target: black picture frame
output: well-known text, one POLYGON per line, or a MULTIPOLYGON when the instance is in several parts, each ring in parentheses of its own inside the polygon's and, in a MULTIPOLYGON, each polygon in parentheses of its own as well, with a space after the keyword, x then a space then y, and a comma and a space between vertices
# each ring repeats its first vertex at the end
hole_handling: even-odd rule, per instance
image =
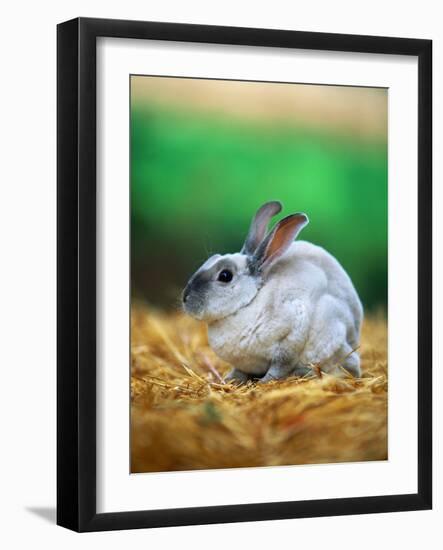
POLYGON ((58 186, 57 215, 57 455, 57 524, 77 531, 94 531, 247 521, 431 509, 432 503, 432 321, 432 147, 432 44, 431 40, 333 34, 151 22, 79 18, 57 25, 57 59, 57 178, 58 186), (351 52, 408 55, 418 57, 418 400, 418 490, 416 494, 252 504, 112 513, 96 513, 96 251, 96 41, 98 37, 126 38, 351 52))

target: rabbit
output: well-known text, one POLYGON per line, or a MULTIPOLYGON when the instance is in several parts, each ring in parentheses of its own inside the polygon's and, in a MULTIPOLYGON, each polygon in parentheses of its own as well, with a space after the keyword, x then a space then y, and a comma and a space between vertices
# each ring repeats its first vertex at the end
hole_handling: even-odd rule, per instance
POLYGON ((183 310, 191 316, 207 323, 209 344, 218 356, 234 367, 225 380, 239 383, 258 378, 261 383, 283 379, 289 376, 306 376, 315 365, 322 371, 340 376, 347 373, 360 378, 360 359, 357 351, 363 314, 363 307, 349 276, 335 258, 324 249, 308 242, 293 240, 310 221, 305 213, 292 214, 279 221, 267 235, 268 222, 283 209, 280 201, 270 201, 261 206, 254 217, 244 244, 239 253, 210 256, 190 279, 182 294, 183 310))

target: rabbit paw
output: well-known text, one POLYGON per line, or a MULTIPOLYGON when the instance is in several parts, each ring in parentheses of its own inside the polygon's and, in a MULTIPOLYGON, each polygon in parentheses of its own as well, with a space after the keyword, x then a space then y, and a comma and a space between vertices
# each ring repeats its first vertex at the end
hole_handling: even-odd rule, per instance
POLYGON ((242 384, 246 383, 249 379, 248 375, 239 370, 235 368, 233 368, 226 376, 224 379, 224 382, 227 383, 242 384))
POLYGON ((275 380, 279 380, 283 379, 287 377, 291 374, 294 369, 293 365, 279 364, 272 364, 265 375, 257 381, 261 384, 269 382, 275 380))

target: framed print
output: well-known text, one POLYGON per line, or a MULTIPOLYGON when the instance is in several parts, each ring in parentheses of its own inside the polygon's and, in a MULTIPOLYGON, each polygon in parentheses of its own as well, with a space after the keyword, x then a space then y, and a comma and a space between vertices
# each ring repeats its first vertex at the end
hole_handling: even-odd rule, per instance
POLYGON ((58 25, 58 399, 58 524, 77 531, 90 531, 429 509, 432 504, 432 425, 431 164, 432 44, 426 40, 81 18, 58 25))

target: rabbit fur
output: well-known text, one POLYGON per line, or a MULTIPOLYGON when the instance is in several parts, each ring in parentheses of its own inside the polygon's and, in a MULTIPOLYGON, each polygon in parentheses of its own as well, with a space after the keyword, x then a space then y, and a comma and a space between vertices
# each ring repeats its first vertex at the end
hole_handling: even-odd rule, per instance
POLYGON ((190 279, 183 293, 183 307, 188 314, 207 323, 209 343, 216 354, 234 367, 227 379, 243 383, 252 378, 259 378, 261 383, 292 376, 305 376, 315 365, 325 372, 342 375, 348 372, 354 376, 360 376, 360 359, 357 351, 363 314, 363 308, 350 278, 336 259, 323 248, 304 241, 293 242, 295 237, 308 222, 306 214, 294 214, 283 219, 266 235, 268 221, 281 210, 281 204, 275 200, 263 205, 253 219, 249 233, 240 253, 211 256, 190 279))

